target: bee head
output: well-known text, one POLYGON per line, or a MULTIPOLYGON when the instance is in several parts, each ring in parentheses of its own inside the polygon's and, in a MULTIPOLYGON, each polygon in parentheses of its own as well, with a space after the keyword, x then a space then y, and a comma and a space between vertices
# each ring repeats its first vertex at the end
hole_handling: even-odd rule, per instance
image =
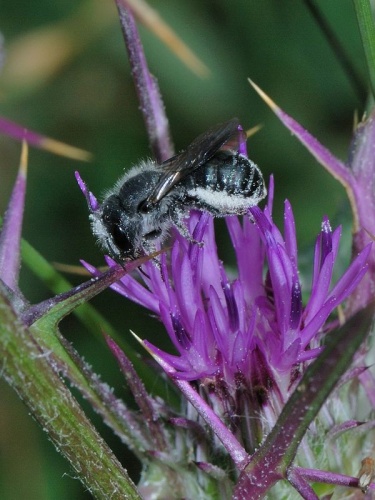
POLYGON ((136 216, 129 217, 125 215, 120 199, 117 195, 111 195, 104 201, 99 214, 92 214, 92 228, 94 233, 98 238, 100 243, 109 253, 112 258, 119 262, 126 260, 133 260, 142 254, 142 244, 139 232, 139 222, 136 216))

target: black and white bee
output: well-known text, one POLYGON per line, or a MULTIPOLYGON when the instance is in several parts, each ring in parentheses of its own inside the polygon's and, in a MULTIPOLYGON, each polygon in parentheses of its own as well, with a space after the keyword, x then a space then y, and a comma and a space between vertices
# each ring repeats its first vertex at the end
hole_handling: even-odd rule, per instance
POLYGON ((261 171, 252 161, 238 152, 239 145, 246 140, 246 134, 240 129, 238 119, 233 119, 223 124, 217 125, 195 139, 189 147, 161 164, 148 160, 133 168, 121 178, 107 195, 99 209, 91 214, 92 230, 105 250, 118 262, 134 259, 155 249, 155 241, 163 242, 168 235, 169 230, 174 224, 182 235, 193 241, 184 222, 191 208, 206 211, 215 216, 244 215, 248 208, 257 204, 266 196, 266 189, 261 171))

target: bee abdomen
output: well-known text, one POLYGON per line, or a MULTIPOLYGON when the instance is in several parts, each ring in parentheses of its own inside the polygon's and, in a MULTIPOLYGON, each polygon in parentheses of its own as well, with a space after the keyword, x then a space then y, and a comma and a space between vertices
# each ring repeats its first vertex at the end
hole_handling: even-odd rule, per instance
POLYGON ((193 173, 189 179, 189 189, 204 188, 217 192, 222 192, 228 195, 234 195, 246 198, 258 193, 263 187, 263 179, 257 166, 247 158, 239 154, 234 155, 224 152, 220 152, 202 167, 193 173))
POLYGON ((257 166, 245 156, 228 151, 221 151, 216 154, 205 164, 195 171, 181 183, 187 191, 187 202, 193 208, 207 211, 216 216, 239 215, 247 213, 249 207, 256 205, 266 194, 266 190, 261 172, 257 166))

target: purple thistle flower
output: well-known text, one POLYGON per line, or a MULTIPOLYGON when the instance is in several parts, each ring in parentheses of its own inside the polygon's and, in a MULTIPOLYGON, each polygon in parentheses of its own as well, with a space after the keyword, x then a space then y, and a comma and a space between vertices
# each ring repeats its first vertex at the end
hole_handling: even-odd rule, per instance
MULTIPOLYGON (((323 218, 321 231, 317 238, 315 247, 311 293, 306 305, 302 304, 301 284, 299 278, 295 224, 291 204, 285 201, 283 236, 272 220, 273 182, 271 178, 269 201, 264 210, 254 206, 250 210, 251 218, 245 217, 242 223, 235 217, 227 217, 226 222, 238 262, 238 279, 230 278, 218 256, 212 217, 206 213, 192 212, 188 222, 190 232, 196 241, 204 241, 202 246, 187 241, 176 231, 169 259, 165 253, 160 258, 160 268, 151 262, 145 263, 140 274, 144 284, 128 274, 112 286, 115 291, 145 307, 161 319, 176 350, 175 354, 163 352, 148 341, 143 342, 147 348, 175 370, 174 377, 186 381, 199 381, 200 394, 211 400, 217 413, 229 422, 232 430, 237 429, 246 407, 253 415, 267 415, 262 421, 264 433, 271 429, 282 407, 298 383, 305 363, 316 358, 322 349, 321 343, 322 333, 330 329, 330 324, 326 324, 331 314, 354 290, 365 274, 371 243, 354 260, 338 282, 332 286, 332 276, 339 245, 341 229, 332 230, 327 218, 323 218)), ((89 201, 93 197, 79 181, 89 201)), ((115 263, 107 257, 107 263, 111 266, 115 263)), ((251 429, 247 429, 246 435, 250 437, 251 429)), ((87 266, 91 272, 96 272, 91 266, 87 266)))
MULTIPOLYGON (((220 479, 220 489, 230 477, 214 463, 217 452, 224 458, 224 466, 240 475, 233 498, 254 498, 283 477, 307 498, 316 497, 307 480, 357 486, 357 479, 311 468, 321 466, 321 455, 316 452, 325 433, 344 424, 341 418, 332 418, 330 408, 348 391, 346 382, 359 375, 364 386, 372 382, 362 358, 342 382, 334 397, 326 399, 342 372, 334 368, 340 349, 324 348, 321 342, 326 333, 337 327, 338 319, 330 317, 336 307, 348 298, 366 273, 370 247, 362 245, 349 268, 336 284, 332 285, 332 273, 337 254, 341 230, 332 231, 328 219, 324 218, 316 243, 310 299, 303 305, 301 284, 298 272, 297 248, 293 212, 287 201, 284 210, 284 236, 272 221, 273 185, 267 206, 263 211, 254 207, 241 224, 236 217, 227 218, 227 225, 237 258, 238 278, 232 279, 217 256, 212 219, 208 214, 192 213, 187 223, 192 239, 205 242, 202 247, 187 241, 177 231, 171 253, 161 255, 159 267, 150 262, 141 268, 140 278, 143 282, 128 276, 111 286, 118 292, 145 307, 162 320, 175 348, 175 354, 166 353, 147 341, 142 342, 190 404, 185 416, 168 420, 176 425, 168 436, 176 436, 169 445, 178 463, 186 464, 178 477, 184 477, 190 468, 185 446, 193 451, 194 463, 208 475, 184 482, 183 490, 187 497, 192 485, 204 484, 207 478, 220 479), (193 429, 198 426, 208 446, 202 446, 197 432, 192 443, 188 436, 177 439, 182 427, 193 429), (320 434, 316 432, 316 416, 323 402, 320 434), (227 453, 227 460, 222 455, 223 445, 227 453), (324 377, 325 370, 334 375, 324 377), (286 401, 293 401, 293 409, 286 401), (319 402, 324 392, 326 398, 319 402), (301 451, 294 455, 299 445, 301 451)), ((157 158, 165 159, 165 144, 170 144, 166 129, 159 133, 155 123, 165 123, 164 111, 156 99, 148 99, 155 92, 133 23, 129 23, 130 12, 123 11, 121 20, 135 80, 153 151, 157 158)), ((166 475, 163 470, 145 472, 140 483, 140 492, 162 496, 170 495, 169 487, 161 493, 159 487, 166 475)), ((100 209, 100 205, 78 176, 79 184, 86 197, 91 214, 100 209)), ((170 464, 169 455, 156 450, 149 455, 155 458, 153 465, 170 464)), ((283 491, 285 481, 278 484, 275 498, 291 498, 283 491)), ((337 332, 351 333, 357 316, 337 332)), ((332 469, 354 472, 338 459, 332 469)), ((347 439, 348 449, 357 453, 362 445, 347 439)), ((359 325, 362 336, 356 335, 361 340, 369 322, 368 318, 359 325)), ((329 152, 324 151, 325 161, 335 160, 329 152)), ((100 273, 91 266, 84 264, 96 277, 100 273)), ((345 343, 347 353, 355 352, 345 343)), ((111 267, 115 263, 107 257, 107 262, 111 267)), ((372 391, 368 389, 368 397, 371 402, 372 391)))
MULTIPOLYGON (((353 221, 353 257, 359 252, 375 237, 375 199, 374 195, 375 163, 375 113, 374 109, 356 128, 349 151, 349 157, 346 164, 337 158, 323 145, 296 121, 283 110, 253 82, 249 80, 254 89, 269 106, 279 119, 329 173, 342 184, 346 191, 351 206, 353 221)), ((347 308, 347 312, 349 316, 370 303, 373 299, 375 286, 375 258, 372 253, 369 260, 369 270, 360 288, 351 298, 347 308)))
MULTIPOLYGON (((359 336, 356 322, 360 315, 351 318, 341 330, 340 339, 345 339, 345 327, 357 341, 328 342, 325 349, 321 340, 340 323, 332 314, 337 307, 349 298, 370 267, 370 244, 357 245, 358 254, 337 283, 331 283, 340 240, 340 228, 333 231, 327 218, 323 218, 321 231, 316 240, 310 297, 304 305, 302 298, 302 286, 299 276, 295 225, 291 205, 285 201, 283 235, 272 219, 273 185, 272 179, 269 200, 264 210, 254 206, 242 223, 234 216, 226 220, 238 263, 238 278, 234 279, 226 270, 217 253, 212 217, 194 211, 187 222, 192 238, 204 245, 194 244, 176 232, 171 254, 151 255, 159 264, 141 259, 122 267, 107 258, 110 270, 101 277, 35 306, 24 305, 18 317, 41 349, 30 358, 54 362, 49 367, 54 375, 62 373, 72 381, 120 436, 143 458, 146 465, 140 483, 141 495, 165 498, 174 495, 197 499, 209 490, 215 498, 225 482, 228 498, 237 480, 233 498, 257 498, 277 481, 284 479, 306 498, 317 498, 308 481, 359 486, 366 492, 373 478, 373 470, 363 467, 357 478, 315 469, 320 457, 316 450, 326 436, 330 439, 357 426, 363 434, 375 425, 369 421, 366 427, 356 420, 337 415, 347 400, 357 402, 346 383, 358 378, 366 388, 370 403, 375 400, 371 377, 362 360, 343 376, 334 398, 328 397, 368 331, 373 312, 367 310, 359 336), (116 399, 60 336, 56 327, 61 318, 117 279, 115 290, 148 309, 164 323, 175 349, 175 354, 166 353, 147 341, 142 342, 191 404, 185 414, 179 414, 148 394, 128 359, 111 339, 106 339, 135 397, 141 413, 129 410, 116 399), (142 283, 124 273, 142 265, 142 283), (340 370, 335 369, 336 361, 344 358, 340 370)), ((132 46, 130 58, 138 88, 154 153, 160 160, 171 155, 168 127, 156 82, 149 74, 131 15, 119 7, 127 46, 132 46)), ((22 177, 13 197, 0 241, 0 273, 11 290, 17 290, 18 252, 24 185, 22 177)), ((359 202, 359 192, 346 168, 305 133, 301 133, 344 180, 353 200, 359 202)), ((100 204, 77 175, 78 182, 93 213, 100 209, 100 204)), ((357 203, 356 222, 364 221, 364 204, 357 203)), ((365 161, 369 154, 364 140, 358 154, 365 161)), ((21 131, 3 120, 5 128, 16 136, 21 131)), ((365 437, 350 446, 363 452, 365 437)), ((113 470, 113 460, 109 466, 96 467, 91 470, 113 470)), ((366 173, 362 180, 371 188, 371 178, 366 173)), ((70 436, 72 432, 57 432, 52 435, 70 436)), ((284 484, 279 485, 275 498, 279 498, 284 484)), ((43 415, 42 423, 54 420, 43 415)), ((84 454, 88 466, 94 462, 84 454)), ((245 142, 239 151, 246 155, 245 142)), ((87 264, 94 276, 100 274, 87 264)), ((41 140, 29 134, 34 143, 41 140)))

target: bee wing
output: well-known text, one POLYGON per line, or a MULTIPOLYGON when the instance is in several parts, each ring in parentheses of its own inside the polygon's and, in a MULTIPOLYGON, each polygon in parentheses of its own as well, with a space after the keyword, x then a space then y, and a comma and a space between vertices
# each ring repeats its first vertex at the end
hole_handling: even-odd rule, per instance
POLYGON ((242 132, 238 130, 239 124, 238 119, 234 118, 232 120, 214 127, 197 137, 186 150, 172 157, 161 164, 162 173, 160 178, 153 190, 145 201, 145 205, 148 207, 157 203, 179 182, 209 160, 219 149, 228 149, 236 151, 238 150, 239 141, 243 138, 242 132))

